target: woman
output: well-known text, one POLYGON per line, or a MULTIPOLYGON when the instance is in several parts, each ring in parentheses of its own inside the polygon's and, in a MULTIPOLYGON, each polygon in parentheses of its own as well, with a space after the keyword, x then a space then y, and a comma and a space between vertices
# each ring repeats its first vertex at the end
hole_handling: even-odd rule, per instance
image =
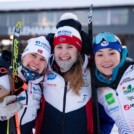
POLYGON ((96 82, 95 87, 98 88, 97 93, 98 91, 98 96, 100 115, 100 121, 101 133, 104 134, 108 134, 110 133, 114 123, 117 125, 119 133, 122 134, 128 133, 130 134, 134 133, 134 127, 133 108, 134 99, 133 98, 134 94, 133 90, 134 80, 134 63, 126 60, 127 52, 127 48, 123 46, 122 45, 119 39, 116 35, 113 34, 108 32, 103 32, 105 33, 100 33, 95 36, 93 42, 93 48, 95 56, 95 62, 96 68, 95 73, 96 79, 95 84, 96 82))
POLYGON ((74 18, 72 14, 68 13, 62 16, 60 21, 57 26, 57 30, 54 36, 53 40, 54 54, 51 58, 51 61, 46 74, 44 82, 44 90, 45 104, 43 121, 41 130, 40 134, 92 134, 93 132, 92 106, 91 95, 91 86, 90 71, 87 67, 88 63, 88 59, 87 55, 82 54, 82 39, 80 34, 81 26, 78 20, 76 19, 77 17, 74 18))
MULTIPOLYGON (((44 36, 39 36, 41 37, 31 38, 32 39, 28 40, 28 44, 24 50, 24 51, 21 58, 22 63, 19 67, 18 70, 18 74, 20 78, 24 80, 27 84, 27 90, 22 92, 18 95, 18 97, 22 97, 25 98, 25 99, 21 101, 23 107, 18 113, 19 121, 21 128, 21 134, 31 134, 32 130, 33 129, 35 125, 35 121, 37 114, 37 112, 40 107, 40 103, 42 95, 42 92, 41 83, 43 79, 44 73, 46 70, 47 66, 51 51, 51 47, 50 47, 49 43, 44 36)), ((6 89, 9 91, 10 91, 10 89, 6 89)), ((15 103, 11 104, 12 105, 15 103)), ((16 111, 17 112, 18 108, 16 111)))

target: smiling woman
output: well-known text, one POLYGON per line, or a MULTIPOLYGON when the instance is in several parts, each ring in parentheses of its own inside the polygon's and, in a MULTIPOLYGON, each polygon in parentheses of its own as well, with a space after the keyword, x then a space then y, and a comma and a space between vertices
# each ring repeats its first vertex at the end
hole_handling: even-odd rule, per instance
MULTIPOLYGON (((22 72, 26 75, 28 75, 28 72, 27 71, 31 72, 32 74, 35 73, 36 75, 35 74, 36 77, 39 73, 38 77, 39 76, 42 75, 44 70, 46 69, 48 62, 51 51, 49 44, 47 41, 45 41, 43 36, 42 36, 37 38, 33 38, 29 40, 28 39, 28 44, 26 48, 25 48, 23 53, 22 54, 22 62, 23 66, 22 70, 23 70, 22 72), (32 71, 33 71, 35 72, 32 73, 32 71)), ((29 75, 29 76, 33 76, 35 75, 29 75)))
MULTIPOLYGON (((33 128, 34 128, 36 116, 37 116, 37 112, 40 107, 40 103, 42 95, 42 90, 41 81, 42 81, 44 77, 44 73, 46 70, 48 62, 51 52, 51 48, 49 44, 49 43, 44 36, 40 36, 40 37, 33 38, 28 40, 28 43, 22 54, 21 60, 22 60, 21 64, 18 68, 18 74, 21 79, 28 85, 26 90, 20 93, 18 96, 22 97, 26 98, 25 99, 21 101, 21 106, 23 106, 23 107, 20 111, 20 107, 18 107, 15 109, 14 107, 16 103, 14 101, 11 105, 7 102, 5 102, 6 98, 6 96, 2 104, 6 103, 2 106, 0 102, 0 120, 6 120, 10 118, 11 118, 17 111, 19 116, 18 121, 20 125, 21 130, 21 134, 31 134, 33 128), (12 111, 10 110, 10 108, 15 111, 12 111), (5 105, 8 103, 8 106, 5 105), (10 115, 10 111, 12 112, 10 115), (6 117, 4 118, 1 117, 6 117)), ((3 122, 0 121, 0 133, 7 133, 5 132, 10 130, 6 129, 6 125, 7 121, 3 122)), ((9 83, 8 75, 6 72, 3 77, 3 75, 1 75, 0 84, 1 85, 4 87, 5 87, 3 82, 6 75, 6 79, 9 83)), ((5 90, 9 92, 10 91, 10 87, 9 85, 7 90, 7 87, 5 90)), ((16 96, 10 96, 12 100, 13 98, 15 101, 16 96)), ((11 56, 8 56, 7 53, 5 54, 10 60, 11 56)), ((8 71, 10 64, 10 62, 9 61, 7 69, 8 71)), ((5 63, 1 61, 1 66, 5 66, 2 63, 5 63)), ((6 56, 5 62, 7 62, 7 57, 6 56)), ((7 81, 6 84, 8 84, 7 81)))
POLYGON ((61 134, 79 134, 77 133, 84 134, 93 134, 93 123, 92 108, 91 89, 91 85, 90 70, 88 67, 88 57, 82 50, 83 44, 84 46, 84 41, 82 41, 82 34, 81 36, 82 28, 80 23, 78 20, 76 15, 71 13, 64 13, 57 25, 57 29, 53 37, 53 43, 51 44, 54 48, 54 52, 50 59, 50 63, 48 67, 43 84, 44 84, 44 88, 43 93, 45 98, 45 102, 43 121, 41 128, 37 134, 56 134, 54 133, 61 134))
POLYGON ((132 125, 131 125, 134 121, 133 115, 133 111, 130 105, 134 103, 134 99, 130 100, 131 96, 134 96, 134 92, 130 92, 131 89, 133 89, 134 81, 134 62, 130 61, 131 60, 128 61, 126 57, 127 57, 128 52, 126 47, 122 45, 118 37, 112 33, 108 32, 103 32, 98 34, 94 37, 93 46, 95 57, 95 62, 96 66, 95 71, 95 85, 98 95, 99 106, 100 116, 100 127, 101 133, 105 133, 110 134, 114 133, 112 129, 114 124, 117 126, 119 134, 126 133, 134 133, 134 129, 132 125))
POLYGON ((118 70, 122 66, 125 61, 127 56, 127 52, 128 52, 126 47, 123 47, 119 38, 113 34, 109 32, 103 32, 96 35, 93 40, 93 49, 95 56, 96 70, 96 77, 101 81, 108 82, 106 83, 111 83, 116 78, 118 70), (104 77, 107 77, 108 74, 108 79, 104 77), (109 72, 107 75, 107 71, 109 72), (99 74, 103 74, 103 76, 101 75, 99 74), (109 81, 109 77, 110 75, 110 79, 109 81), (113 71, 114 70, 116 71, 113 71))
POLYGON ((113 70, 119 63, 120 61, 120 53, 113 49, 106 48, 105 50, 98 50, 95 55, 95 63, 98 70, 108 78, 111 78, 113 70))

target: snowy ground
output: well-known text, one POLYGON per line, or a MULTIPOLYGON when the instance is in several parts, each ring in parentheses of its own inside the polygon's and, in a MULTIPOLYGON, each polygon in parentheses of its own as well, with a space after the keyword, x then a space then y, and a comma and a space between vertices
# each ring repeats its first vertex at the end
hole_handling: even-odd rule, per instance
POLYGON ((113 129, 112 130, 111 134, 119 134, 116 126, 114 125, 113 129))

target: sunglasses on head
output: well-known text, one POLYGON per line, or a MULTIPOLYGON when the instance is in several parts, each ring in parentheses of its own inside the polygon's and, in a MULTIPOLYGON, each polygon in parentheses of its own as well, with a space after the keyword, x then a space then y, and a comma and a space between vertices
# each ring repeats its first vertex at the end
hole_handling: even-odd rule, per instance
POLYGON ((93 44, 98 44, 105 40, 105 41, 110 42, 118 42, 116 41, 120 42, 118 38, 113 34, 109 32, 103 32, 105 33, 100 33, 94 37, 93 42, 93 44))

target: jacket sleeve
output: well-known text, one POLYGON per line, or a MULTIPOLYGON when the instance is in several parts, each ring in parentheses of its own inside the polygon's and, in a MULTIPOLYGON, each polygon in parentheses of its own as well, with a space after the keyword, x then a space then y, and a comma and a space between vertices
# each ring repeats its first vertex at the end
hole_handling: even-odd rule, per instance
POLYGON ((110 134, 115 122, 107 115, 102 105, 99 103, 99 110, 100 124, 100 133, 103 134, 110 134))

